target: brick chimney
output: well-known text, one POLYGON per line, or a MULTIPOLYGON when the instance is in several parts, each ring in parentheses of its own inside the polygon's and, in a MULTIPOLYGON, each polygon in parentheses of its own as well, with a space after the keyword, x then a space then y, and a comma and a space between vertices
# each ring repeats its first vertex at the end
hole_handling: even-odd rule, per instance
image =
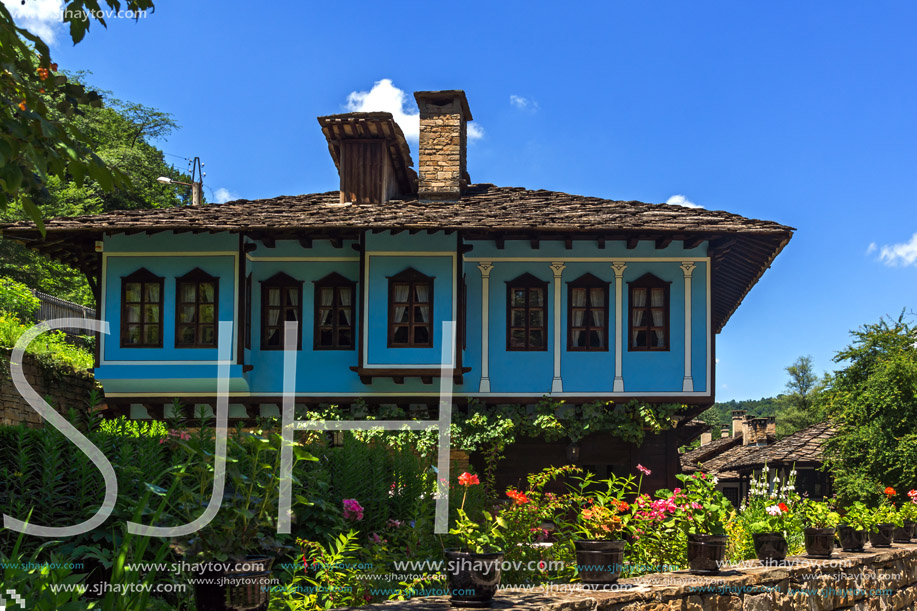
MULTIPOLYGON (((732 410, 732 437, 738 436, 739 433, 743 433, 743 424, 746 418, 746 410, 732 410)), ((743 443, 747 443, 747 441, 743 443)))
POLYGON ((721 427, 721 438, 726 438, 730 437, 730 426, 726 425, 725 425, 721 427))
POLYGON ((422 200, 434 200, 453 201, 458 200, 470 182, 466 164, 467 136, 467 123, 472 117, 464 91, 459 90, 414 92, 414 96, 419 108, 420 116, 418 197, 422 200))
POLYGON ((766 427, 766 434, 770 437, 776 437, 776 417, 768 417, 766 427))
POLYGON ((712 440, 712 435, 710 431, 706 431, 701 433, 700 440, 700 445, 703 446, 709 444, 712 440))
POLYGON ((753 418, 748 421, 749 436, 748 443, 743 445, 756 445, 760 446, 767 445, 767 428, 769 418, 753 418))

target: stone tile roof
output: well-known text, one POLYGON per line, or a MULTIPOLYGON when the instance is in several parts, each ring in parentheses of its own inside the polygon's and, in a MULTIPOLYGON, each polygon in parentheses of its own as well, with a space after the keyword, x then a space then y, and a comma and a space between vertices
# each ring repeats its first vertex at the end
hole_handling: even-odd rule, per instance
POLYGON ((238 200, 229 203, 147 210, 124 210, 89 216, 50 219, 46 221, 47 238, 43 239, 31 221, 0 225, 0 233, 94 275, 98 272, 98 257, 93 243, 106 233, 155 231, 233 232, 278 239, 330 235, 356 236, 358 230, 460 230, 468 238, 501 239, 626 239, 630 248, 637 239, 656 240, 659 247, 673 240, 685 240, 688 244, 708 239, 713 266, 713 328, 718 332, 793 234, 794 228, 769 221, 750 219, 728 212, 631 201, 617 201, 550 191, 477 184, 469 187, 458 202, 426 202, 413 195, 379 204, 341 204, 339 191, 255 200, 238 200))
POLYGON ((836 433, 836 429, 828 421, 810 426, 771 445, 762 447, 754 447, 755 451, 742 455, 738 455, 730 459, 725 467, 731 470, 748 470, 762 466, 766 463, 770 465, 812 464, 822 462, 822 447, 824 442, 836 433))
POLYGON ((688 473, 698 470, 698 463, 707 461, 742 443, 742 436, 740 432, 736 437, 731 436, 718 438, 706 444, 700 446, 680 456, 680 460, 683 471, 688 473))

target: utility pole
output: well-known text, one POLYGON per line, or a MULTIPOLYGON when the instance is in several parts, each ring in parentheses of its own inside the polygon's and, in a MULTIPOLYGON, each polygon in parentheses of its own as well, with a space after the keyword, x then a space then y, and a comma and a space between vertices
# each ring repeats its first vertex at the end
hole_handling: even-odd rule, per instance
POLYGON ((191 182, 189 183, 173 180, 168 177, 160 177, 156 180, 163 184, 179 184, 191 187, 192 199, 191 206, 197 206, 201 205, 203 197, 203 177, 207 175, 202 170, 203 164, 197 156, 189 163, 189 169, 191 173, 191 182))

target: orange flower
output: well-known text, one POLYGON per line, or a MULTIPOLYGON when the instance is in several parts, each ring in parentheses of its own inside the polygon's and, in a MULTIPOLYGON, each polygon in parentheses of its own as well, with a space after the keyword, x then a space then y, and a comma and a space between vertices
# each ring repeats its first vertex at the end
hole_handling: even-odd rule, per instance
POLYGON ((896 495, 896 491, 891 487, 886 487, 884 493, 887 496, 894 496, 896 495))
POLYGON ((787 505, 782 502, 781 502, 777 504, 779 505, 778 506, 782 512, 788 512, 789 510, 787 506, 787 505))
POLYGON ((481 483, 477 475, 473 475, 467 472, 465 472, 458 477, 458 483, 463 486, 477 485, 481 483))
POLYGON ((26 102, 27 101, 23 100, 19 103, 18 108, 19 106, 20 110, 25 111, 26 109, 26 102))
POLYGON ((522 505, 530 502, 530 499, 522 492, 514 490, 508 490, 506 494, 514 501, 514 504, 522 505))

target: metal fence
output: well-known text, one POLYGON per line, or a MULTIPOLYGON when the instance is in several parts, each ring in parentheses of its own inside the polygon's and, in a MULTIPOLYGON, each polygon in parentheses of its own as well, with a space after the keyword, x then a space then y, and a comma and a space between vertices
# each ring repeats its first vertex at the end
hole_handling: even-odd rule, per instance
MULTIPOLYGON (((83 306, 33 289, 34 296, 40 300, 40 307, 36 313, 36 322, 57 318, 73 318, 96 319, 96 313, 95 309, 83 306)), ((69 328, 64 328, 63 331, 69 334, 85 335, 91 333, 83 329, 69 328)))

